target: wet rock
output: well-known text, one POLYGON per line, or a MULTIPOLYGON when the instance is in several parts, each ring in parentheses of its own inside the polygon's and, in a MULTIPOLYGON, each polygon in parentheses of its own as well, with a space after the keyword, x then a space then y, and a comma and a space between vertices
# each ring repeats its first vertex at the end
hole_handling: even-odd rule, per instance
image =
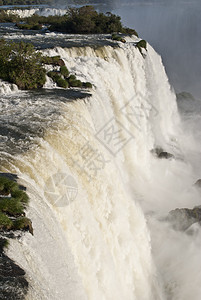
POLYGON ((25 277, 25 273, 23 269, 22 269, 17 265, 7 256, 4 253, 0 252, 0 299, 3 300, 24 300, 28 290, 28 283, 25 277))
POLYGON ((10 173, 0 173, 0 177, 5 177, 13 181, 17 182, 18 176, 16 174, 10 173))
POLYGON ((21 268, 12 260, 5 254, 4 250, 9 244, 9 239, 14 238, 19 238, 23 231, 28 231, 33 235, 33 229, 31 220, 26 217, 24 210, 27 204, 29 199, 27 194, 23 191, 17 183, 17 175, 9 173, 0 173, 0 300, 24 300, 28 290, 28 283, 25 277, 25 271, 21 268))
POLYGON ((59 67, 64 66, 65 66, 65 64, 63 60, 64 59, 59 59, 58 62, 58 66, 61 66, 59 67))
POLYGON ((201 188, 201 179, 198 179, 194 184, 194 186, 201 188))
POLYGON ((197 206, 192 209, 184 208, 179 209, 179 208, 176 209, 169 212, 167 219, 172 225, 175 230, 186 231, 192 224, 197 223, 200 225, 201 225, 201 206, 197 206))
POLYGON ((163 151, 159 153, 161 154, 158 155, 158 158, 166 158, 164 159, 174 158, 174 155, 170 153, 163 151))
POLYGON ((200 229, 200 225, 198 222, 193 224, 185 231, 186 234, 191 235, 197 235, 195 234, 199 233, 200 229))
POLYGON ((30 219, 23 216, 18 218, 13 221, 13 227, 12 229, 16 230, 29 231, 33 236, 33 230, 32 223, 30 219))
MULTIPOLYGON (((17 182, 18 177, 17 174, 9 173, 0 173, 0 177, 5 177, 15 182, 17 182)), ((20 189, 25 191, 26 189, 27 188, 21 185, 19 185, 19 187, 20 189)))
POLYGON ((154 149, 151 151, 155 156, 156 156, 161 159, 163 158, 167 159, 174 158, 174 155, 170 153, 163 150, 162 148, 158 147, 154 149))

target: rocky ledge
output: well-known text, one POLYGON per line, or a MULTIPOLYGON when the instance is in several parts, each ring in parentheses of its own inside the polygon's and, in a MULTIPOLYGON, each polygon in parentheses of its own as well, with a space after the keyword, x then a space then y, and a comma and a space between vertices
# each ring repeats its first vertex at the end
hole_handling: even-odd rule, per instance
POLYGON ((25 277, 25 271, 21 268, 12 260, 5 254, 5 249, 9 244, 9 240, 12 238, 20 238, 23 231, 28 231, 33 235, 33 230, 31 220, 26 217, 25 212, 26 207, 29 199, 25 191, 27 189, 17 183, 18 176, 14 174, 4 173, 0 173, 0 299, 5 300, 24 300, 28 290, 28 282, 25 277))
POLYGON ((178 208, 169 212, 167 219, 172 225, 175 230, 185 231, 186 230, 192 225, 195 223, 201 225, 201 206, 197 206, 192 209, 186 208, 178 208))
MULTIPOLYGON (((24 299, 26 294, 27 294, 28 288, 28 283, 25 277, 25 273, 23 269, 22 269, 11 260, 8 256, 4 254, 3 249, 0 249, 0 299, 3 300, 20 300, 24 299)), ((1 244, 1 240, 0 238, 0 242, 1 244)))

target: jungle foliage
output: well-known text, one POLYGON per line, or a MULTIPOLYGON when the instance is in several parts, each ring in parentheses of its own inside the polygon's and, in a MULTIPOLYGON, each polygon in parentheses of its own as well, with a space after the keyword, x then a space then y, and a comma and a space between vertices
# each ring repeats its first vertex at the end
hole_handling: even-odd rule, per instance
POLYGON ((36 51, 33 45, 28 43, 21 42, 17 43, 11 42, 6 42, 3 38, 0 42, 0 78, 4 80, 17 85, 21 89, 32 89, 41 88, 44 84, 46 80, 45 76, 46 72, 42 64, 42 56, 40 52, 36 51))

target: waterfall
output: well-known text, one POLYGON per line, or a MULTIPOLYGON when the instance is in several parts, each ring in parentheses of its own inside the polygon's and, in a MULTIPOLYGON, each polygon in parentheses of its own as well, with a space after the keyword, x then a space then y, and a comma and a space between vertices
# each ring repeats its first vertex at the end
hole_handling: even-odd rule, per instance
MULTIPOLYGON (((27 214, 33 221, 34 236, 26 234, 19 240, 11 240, 8 253, 26 272, 30 287, 27 299, 53 299, 130 300, 152 300, 165 299, 161 282, 153 257, 149 231, 146 218, 141 207, 139 192, 148 187, 153 175, 152 165, 153 155, 151 151, 157 147, 174 152, 178 137, 180 120, 178 116, 175 95, 170 86, 160 57, 149 44, 143 56, 134 45, 134 40, 127 37, 127 42, 118 46, 60 48, 45 50, 45 54, 61 56, 71 73, 76 73, 76 78, 93 83, 92 96, 74 101, 63 100, 55 102, 58 107, 59 113, 45 129, 43 136, 33 138, 31 147, 25 152, 15 154, 2 152, 2 171, 17 173, 22 183, 26 186, 30 199, 30 205, 27 214)), ((32 109, 31 102, 28 109, 32 109)), ((39 100, 36 106, 40 106, 39 100)))

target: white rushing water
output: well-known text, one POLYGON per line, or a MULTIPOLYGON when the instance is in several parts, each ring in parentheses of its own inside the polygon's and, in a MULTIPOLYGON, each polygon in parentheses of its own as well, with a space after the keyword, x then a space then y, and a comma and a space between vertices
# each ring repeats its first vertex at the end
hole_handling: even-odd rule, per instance
POLYGON ((199 204, 200 196, 198 192, 192 185, 197 179, 192 165, 186 161, 191 149, 185 150, 185 141, 177 108, 175 95, 170 86, 160 56, 148 45, 145 59, 133 44, 133 40, 128 38, 126 43, 117 48, 107 46, 95 49, 90 47, 45 50, 47 55, 60 55, 71 72, 76 74, 76 78, 93 83, 92 96, 83 100, 56 102, 60 113, 46 130, 43 138, 35 138, 33 145, 27 152, 13 156, 4 153, 3 166, 2 170, 17 173, 24 184, 30 197, 30 205, 27 215, 33 220, 34 236, 27 234, 19 241, 12 241, 7 253, 26 271, 30 286, 27 299, 71 299, 110 300, 117 299, 156 300, 160 299, 199 300, 201 289, 199 284, 201 265, 199 258, 200 232, 199 227, 194 235, 174 231, 168 223, 159 220, 172 209, 185 206, 192 207, 199 204), (176 159, 166 160, 156 158, 151 152, 156 146, 174 154, 176 159))
POLYGON ((48 17, 49 16, 53 16, 57 15, 58 16, 62 16, 66 14, 67 10, 68 9, 54 8, 50 8, 46 7, 48 8, 40 8, 22 9, 10 9, 6 10, 7 14, 13 14, 18 16, 21 18, 25 18, 33 16, 35 14, 42 16, 48 17))
POLYGON ((13 84, 8 84, 10 83, 5 82, 0 79, 0 95, 6 95, 10 94, 15 93, 19 90, 18 89, 17 85, 13 84))

